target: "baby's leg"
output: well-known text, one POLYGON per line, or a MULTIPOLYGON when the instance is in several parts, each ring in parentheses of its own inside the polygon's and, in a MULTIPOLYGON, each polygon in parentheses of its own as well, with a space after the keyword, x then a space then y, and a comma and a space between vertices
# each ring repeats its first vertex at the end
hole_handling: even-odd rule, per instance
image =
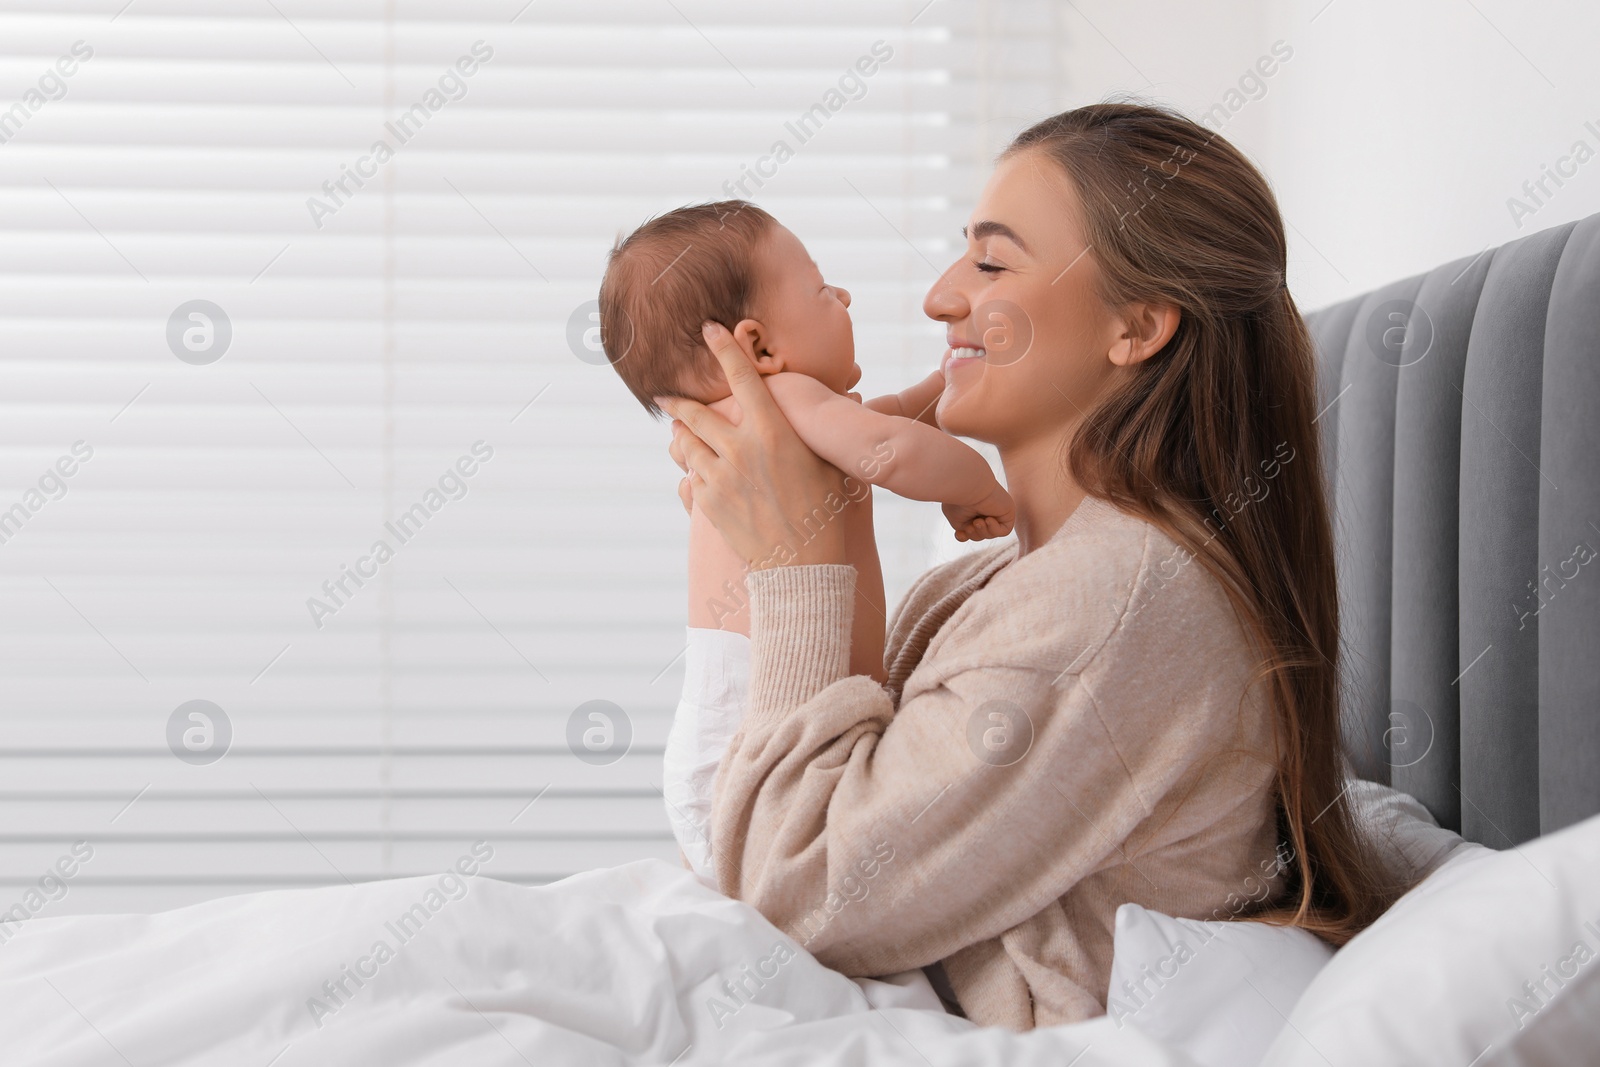
POLYGON ((716 775, 722 755, 737 732, 745 710, 749 672, 749 637, 725 631, 688 627, 684 687, 667 739, 663 760, 663 796, 669 823, 690 869, 707 882, 715 886, 712 843, 712 803, 716 775))
POLYGON ((689 607, 683 690, 667 740, 663 764, 663 795, 669 822, 688 866, 704 880, 715 884, 711 842, 712 801, 716 772, 722 755, 742 721, 748 686, 749 662, 748 611, 743 578, 744 565, 698 508, 693 511, 691 522, 688 583, 689 607))
POLYGON ((856 569, 856 596, 853 616, 850 675, 867 675, 882 684, 888 680, 884 664, 887 623, 884 588, 869 496, 845 507, 838 520, 846 523, 846 558, 856 569))
POLYGON ((749 613, 744 581, 745 563, 730 547, 697 506, 692 510, 689 543, 688 590, 688 626, 699 628, 722 630, 749 636, 749 613))

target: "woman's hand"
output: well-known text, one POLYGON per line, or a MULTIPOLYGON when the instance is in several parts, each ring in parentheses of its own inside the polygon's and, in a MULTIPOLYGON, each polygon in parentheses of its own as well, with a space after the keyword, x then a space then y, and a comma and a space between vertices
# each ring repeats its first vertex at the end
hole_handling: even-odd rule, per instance
POLYGON ((758 371, 722 325, 708 322, 702 331, 742 411, 742 422, 736 426, 704 405, 686 398, 656 397, 657 403, 673 417, 671 455, 688 474, 680 488, 680 499, 697 502, 728 543, 754 570, 777 565, 846 563, 845 543, 837 509, 850 505, 843 473, 819 458, 801 441, 773 400, 758 371))

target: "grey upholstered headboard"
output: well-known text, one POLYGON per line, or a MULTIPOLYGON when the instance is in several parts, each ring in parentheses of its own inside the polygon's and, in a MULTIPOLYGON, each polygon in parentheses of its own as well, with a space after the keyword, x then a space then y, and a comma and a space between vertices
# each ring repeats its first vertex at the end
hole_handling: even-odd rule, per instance
POLYGON ((1308 315, 1320 361, 1320 418, 1334 498, 1345 669, 1346 738, 1359 774, 1417 796, 1442 824, 1491 847, 1505 848, 1600 813, 1600 215, 1537 233, 1308 315))

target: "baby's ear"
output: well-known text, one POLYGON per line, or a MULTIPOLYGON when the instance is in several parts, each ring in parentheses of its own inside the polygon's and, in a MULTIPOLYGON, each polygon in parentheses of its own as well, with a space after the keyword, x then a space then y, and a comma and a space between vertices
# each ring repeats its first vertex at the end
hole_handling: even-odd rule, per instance
POLYGON ((761 323, 752 319, 744 319, 737 323, 732 332, 736 341, 755 364, 759 372, 764 375, 778 373, 785 369, 783 357, 770 350, 770 334, 761 323))

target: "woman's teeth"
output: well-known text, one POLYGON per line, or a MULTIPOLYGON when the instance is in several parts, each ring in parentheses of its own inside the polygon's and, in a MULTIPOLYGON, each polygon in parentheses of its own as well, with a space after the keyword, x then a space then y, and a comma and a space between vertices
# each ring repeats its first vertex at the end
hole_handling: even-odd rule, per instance
POLYGON ((949 352, 948 365, 953 365, 958 362, 967 361, 977 359, 983 359, 986 355, 986 350, 963 347, 956 348, 952 347, 949 352))

